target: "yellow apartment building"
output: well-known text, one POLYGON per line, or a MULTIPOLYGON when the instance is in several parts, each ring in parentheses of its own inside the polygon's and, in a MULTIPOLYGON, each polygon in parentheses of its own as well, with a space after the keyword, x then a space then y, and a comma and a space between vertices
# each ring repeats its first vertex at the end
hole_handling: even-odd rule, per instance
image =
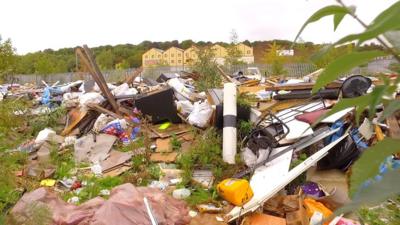
POLYGON ((148 67, 162 64, 163 62, 163 50, 155 48, 153 48, 149 50, 142 55, 142 63, 143 67, 148 67))
MULTIPOLYGON (((185 50, 176 47, 172 47, 164 51, 160 49, 153 48, 143 54, 142 59, 142 63, 143 67, 148 67, 157 65, 180 66, 192 65, 198 59, 197 52, 198 48, 196 46, 192 46, 185 50)), ((254 63, 254 59, 253 48, 242 43, 235 46, 240 51, 241 55, 240 60, 248 64, 254 63)), ((223 65, 227 56, 227 52, 226 48, 218 44, 216 44, 210 47, 214 51, 215 57, 215 61, 219 64, 223 65)))
POLYGON ((239 51, 241 54, 240 60, 248 64, 254 63, 254 60, 253 47, 248 46, 242 43, 240 43, 236 45, 236 47, 239 51))
POLYGON ((198 48, 195 46, 191 46, 191 47, 185 50, 184 53, 184 61, 185 65, 192 65, 198 58, 197 54, 198 48))
POLYGON ((173 66, 183 66, 184 62, 184 50, 176 47, 172 47, 163 52, 163 59, 168 65, 173 66))

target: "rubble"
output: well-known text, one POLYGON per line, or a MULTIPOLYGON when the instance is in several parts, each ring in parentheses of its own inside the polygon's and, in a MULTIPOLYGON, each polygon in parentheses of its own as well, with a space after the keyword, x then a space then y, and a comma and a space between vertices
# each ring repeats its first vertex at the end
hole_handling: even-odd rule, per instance
POLYGON ((85 46, 76 50, 86 70, 92 75, 91 79, 64 84, 56 83, 50 86, 44 81, 44 87, 36 87, 29 85, 2 85, 0 101, 31 96, 35 106, 28 110, 14 111, 15 116, 28 116, 32 118, 50 114, 60 108, 66 109, 61 126, 53 124, 40 130, 3 154, 23 153, 28 155, 27 161, 15 172, 23 179, 33 179, 37 186, 22 196, 10 212, 12 216, 29 216, 27 206, 34 202, 51 210, 52 224, 226 224, 237 219, 247 225, 266 224, 278 224, 297 225, 319 224, 328 217, 339 224, 354 224, 358 223, 341 217, 331 218, 332 212, 349 202, 347 178, 345 172, 349 171, 353 163, 371 144, 382 140, 386 136, 399 138, 400 129, 396 116, 388 117, 385 122, 378 122, 379 115, 375 115, 375 120, 370 120, 364 116, 361 124, 356 124, 354 107, 346 108, 322 119, 341 98, 353 98, 371 91, 380 81, 375 79, 357 75, 334 81, 322 91, 314 95, 311 91, 319 72, 315 72, 301 79, 288 79, 278 83, 277 79, 252 75, 245 76, 228 74, 218 67, 220 74, 225 82, 204 92, 196 91, 195 82, 203 75, 193 72, 163 73, 153 82, 137 77, 142 71, 141 67, 129 77, 118 83, 107 83, 97 65, 89 48, 85 46), (307 176, 297 186, 296 193, 285 193, 286 186, 295 182, 302 174, 307 176), (306 159, 294 164, 301 154, 306 154, 306 159), (211 129, 213 137, 206 136, 211 129))

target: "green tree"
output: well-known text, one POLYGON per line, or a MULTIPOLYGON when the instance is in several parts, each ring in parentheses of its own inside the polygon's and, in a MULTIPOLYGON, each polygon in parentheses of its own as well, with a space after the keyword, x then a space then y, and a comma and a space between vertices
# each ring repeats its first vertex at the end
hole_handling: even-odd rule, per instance
POLYGON ((189 40, 185 40, 180 43, 180 47, 183 49, 185 49, 189 48, 193 45, 195 44, 190 38, 189 40))
POLYGON ((222 80, 217 67, 218 66, 214 58, 215 57, 214 53, 210 47, 201 47, 197 49, 198 60, 194 63, 193 67, 193 71, 194 71, 200 74, 199 78, 196 82, 196 87, 197 87, 199 91, 204 91, 210 88, 213 88, 221 86, 221 82, 222 80))
POLYGON ((16 60, 17 60, 15 53, 15 49, 13 47, 10 39, 6 39, 3 43, 0 35, 0 81, 3 81, 6 77, 8 75, 12 75, 15 71, 16 60))
POLYGON ((269 48, 266 53, 264 57, 264 62, 268 64, 271 64, 272 68, 272 74, 275 75, 282 75, 286 74, 286 70, 284 68, 284 64, 286 61, 286 60, 285 56, 281 56, 279 53, 279 50, 283 49, 282 48, 280 45, 276 44, 275 40, 273 43, 269 45, 269 48))
POLYGON ((226 48, 227 52, 227 56, 225 58, 225 65, 229 67, 234 67, 234 66, 243 64, 244 63, 240 60, 241 54, 240 50, 236 47, 239 43, 238 39, 238 35, 236 31, 234 30, 232 30, 230 34, 230 43, 226 48))
POLYGON ((115 65, 116 69, 120 70, 124 69, 128 69, 129 68, 129 64, 127 60, 121 60, 123 61, 117 64, 116 63, 116 67, 115 65))
POLYGON ((96 60, 102 70, 106 70, 113 69, 114 65, 114 55, 111 50, 103 50, 105 51, 101 51, 96 57, 96 60))

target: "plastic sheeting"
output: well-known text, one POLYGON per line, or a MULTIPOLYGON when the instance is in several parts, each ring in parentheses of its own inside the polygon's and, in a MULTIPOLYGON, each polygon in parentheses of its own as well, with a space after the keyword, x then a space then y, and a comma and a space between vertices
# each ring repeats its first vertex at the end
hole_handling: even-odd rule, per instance
POLYGON ((207 101, 201 103, 200 101, 194 103, 193 110, 188 117, 188 120, 189 124, 199 127, 203 128, 206 127, 209 121, 212 114, 213 110, 207 101))
POLYGON ((99 197, 90 200, 78 206, 64 202, 53 192, 45 188, 40 188, 24 195, 10 212, 18 219, 18 215, 22 215, 29 216, 29 205, 33 202, 46 206, 51 210, 52 224, 85 225, 130 225, 135 224, 150 225, 151 222, 143 200, 146 197, 152 209, 153 214, 160 225, 181 225, 190 223, 190 218, 188 214, 189 210, 184 202, 173 198, 155 188, 141 187, 136 187, 128 183, 116 187, 112 190, 109 199, 105 200, 99 197))

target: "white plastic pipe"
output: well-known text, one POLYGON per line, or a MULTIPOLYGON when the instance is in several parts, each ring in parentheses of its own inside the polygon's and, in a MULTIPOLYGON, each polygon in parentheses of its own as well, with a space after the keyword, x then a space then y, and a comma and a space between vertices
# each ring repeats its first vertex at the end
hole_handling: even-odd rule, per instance
POLYGON ((235 164, 235 158, 237 146, 237 139, 236 118, 237 114, 236 95, 236 85, 233 83, 224 83, 223 104, 223 160, 230 164, 235 164))

